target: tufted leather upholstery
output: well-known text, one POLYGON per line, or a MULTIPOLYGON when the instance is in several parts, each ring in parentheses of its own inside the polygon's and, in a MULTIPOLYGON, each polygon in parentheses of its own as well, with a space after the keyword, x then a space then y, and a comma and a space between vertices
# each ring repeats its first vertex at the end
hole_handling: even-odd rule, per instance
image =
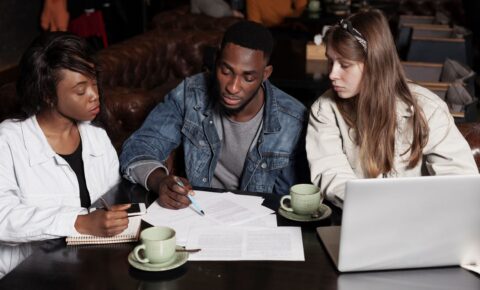
POLYGON ((115 147, 119 151, 124 140, 141 125, 151 109, 159 102, 163 100, 164 95, 176 86, 181 80, 202 70, 203 61, 203 53, 206 47, 217 46, 222 36, 221 32, 192 31, 174 32, 166 32, 159 30, 153 30, 103 50, 98 55, 102 68, 102 82, 104 86, 107 121, 108 125, 106 129, 115 147))
POLYGON ((216 18, 201 14, 191 14, 189 6, 182 6, 173 10, 162 12, 154 16, 152 20, 152 25, 154 29, 169 30, 192 30, 215 31, 224 31, 231 25, 241 20, 240 18, 232 17, 226 17, 216 18))

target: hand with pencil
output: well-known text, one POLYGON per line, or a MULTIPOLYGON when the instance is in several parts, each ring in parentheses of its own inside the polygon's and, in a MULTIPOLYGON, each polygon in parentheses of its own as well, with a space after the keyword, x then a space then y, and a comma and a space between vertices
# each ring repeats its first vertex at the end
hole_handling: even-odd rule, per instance
POLYGON ((163 169, 159 168, 151 173, 148 178, 147 183, 148 188, 152 191, 158 193, 158 201, 161 206, 166 208, 173 209, 179 209, 184 208, 189 206, 191 202, 188 195, 194 195, 194 192, 192 191, 192 187, 187 179, 180 177, 172 175, 167 175, 163 169))
POLYGON ((109 205, 103 200, 101 200, 104 206, 104 209, 99 209, 84 215, 78 215, 75 223, 75 227, 78 232, 82 234, 88 234, 103 237, 113 236, 118 234, 125 230, 128 226, 128 221, 127 210, 131 205, 129 204, 109 205))

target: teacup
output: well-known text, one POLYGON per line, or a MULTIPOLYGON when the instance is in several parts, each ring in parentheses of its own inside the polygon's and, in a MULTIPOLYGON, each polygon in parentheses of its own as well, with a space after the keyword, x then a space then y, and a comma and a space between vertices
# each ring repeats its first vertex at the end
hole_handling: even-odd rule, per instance
POLYGON ((298 184, 290 187, 290 195, 283 196, 280 201, 280 205, 282 209, 289 212, 293 212, 299 215, 310 215, 317 211, 320 205, 323 201, 323 196, 320 192, 320 189, 316 186, 312 184, 298 184), (284 201, 288 199, 290 200, 290 207, 284 204, 284 201))
POLYGON ((176 248, 176 235, 175 231, 171 228, 167 227, 151 227, 142 231, 140 235, 141 244, 135 247, 133 251, 134 256, 138 262, 142 263, 146 263, 157 264, 166 262, 170 260, 174 256, 176 248), (143 251, 143 257, 140 256, 140 251, 143 251))

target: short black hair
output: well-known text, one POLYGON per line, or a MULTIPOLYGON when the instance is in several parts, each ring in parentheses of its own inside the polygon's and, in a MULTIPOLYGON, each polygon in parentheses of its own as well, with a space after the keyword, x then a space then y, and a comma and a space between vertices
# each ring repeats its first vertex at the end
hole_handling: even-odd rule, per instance
POLYGON ((273 37, 271 33, 267 28, 260 24, 255 22, 249 21, 239 21, 228 28, 225 33, 223 37, 220 50, 222 51, 228 43, 232 43, 243 47, 255 50, 259 50, 263 52, 268 61, 273 51, 274 42, 273 37))
MULTIPOLYGON (((46 32, 37 37, 27 49, 21 58, 19 66, 20 70, 20 74, 16 84, 17 92, 21 106, 22 113, 18 118, 23 119, 33 116, 45 108, 57 104, 57 98, 56 89, 61 76, 59 72, 62 68, 80 73, 91 79, 98 80, 99 76, 99 67, 93 50, 83 38, 66 32, 46 32)), ((103 103, 103 90, 102 92, 100 81, 97 81, 101 106, 103 103)))

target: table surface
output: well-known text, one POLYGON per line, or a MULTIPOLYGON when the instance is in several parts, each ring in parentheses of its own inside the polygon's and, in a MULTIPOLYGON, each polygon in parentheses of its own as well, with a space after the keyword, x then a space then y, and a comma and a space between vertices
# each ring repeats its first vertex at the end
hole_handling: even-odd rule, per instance
MULTIPOLYGON (((305 257, 305 262, 279 261, 190 261, 176 269, 164 272, 143 272, 128 265, 127 256, 136 243, 108 245, 66 247, 63 239, 48 241, 16 268, 0 280, 0 289, 210 289, 291 289, 346 289, 480 289, 480 276, 457 267, 398 271, 389 271, 340 274, 333 265, 315 232, 316 227, 339 223, 340 212, 335 210, 331 219, 315 223, 298 223, 277 216, 278 226, 301 226, 305 257)), ((118 189, 107 193, 106 198, 109 202, 116 203, 132 201, 150 203, 154 200, 154 196, 146 194, 142 188, 123 182, 118 189)), ((264 205, 273 209, 278 208, 279 196, 263 195, 265 199, 264 205)))

